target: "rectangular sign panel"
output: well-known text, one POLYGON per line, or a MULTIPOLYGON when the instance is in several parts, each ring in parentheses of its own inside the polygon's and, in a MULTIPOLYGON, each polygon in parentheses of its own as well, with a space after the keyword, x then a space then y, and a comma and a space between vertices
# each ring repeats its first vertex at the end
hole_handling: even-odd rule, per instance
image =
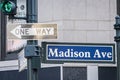
POLYGON ((24 56, 24 50, 22 50, 18 55, 18 64, 19 72, 23 71, 26 67, 27 69, 27 60, 24 56))
POLYGON ((47 24, 33 23, 28 23, 30 24, 27 23, 25 24, 9 24, 7 27, 7 31, 8 39, 29 39, 33 40, 40 39, 56 39, 57 37, 57 24, 47 24))
POLYGON ((100 62, 105 63, 114 63, 115 61, 115 45, 113 44, 94 44, 90 43, 92 44, 75 43, 58 43, 60 42, 56 43, 48 42, 44 42, 43 41, 42 46, 44 50, 43 57, 44 57, 43 61, 46 62, 50 63, 61 62, 59 63, 68 62, 91 62, 102 63, 100 62))

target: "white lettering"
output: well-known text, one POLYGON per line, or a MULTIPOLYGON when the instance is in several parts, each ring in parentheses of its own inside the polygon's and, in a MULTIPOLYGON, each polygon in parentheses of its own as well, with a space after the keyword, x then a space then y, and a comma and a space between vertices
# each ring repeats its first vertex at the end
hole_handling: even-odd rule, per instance
POLYGON ((102 52, 100 53, 98 49, 95 51, 94 58, 103 58, 107 57, 108 58, 112 58, 112 53, 110 52, 102 52))
POLYGON ((84 53, 83 52, 79 52, 79 57, 84 57, 84 53))
POLYGON ((108 58, 112 58, 112 53, 110 52, 108 52, 107 55, 108 58))
POLYGON ((99 50, 98 49, 95 51, 94 58, 101 58, 99 50))
POLYGON ((105 58, 107 53, 105 52, 101 52, 103 58, 105 58))
POLYGON ((62 51, 60 51, 58 55, 60 56, 58 57, 64 57, 64 52, 62 51))
POLYGON ((85 52, 85 58, 88 58, 86 57, 90 58, 91 56, 90 57, 90 52, 85 52))
POLYGON ((49 48, 49 52, 48 57, 54 57, 52 56, 57 57, 77 57, 84 58, 82 57, 89 58, 90 58, 90 52, 81 52, 75 51, 72 49, 68 49, 65 51, 59 51, 57 48, 53 50, 54 49, 49 48))
POLYGON ((65 56, 66 57, 70 57, 70 49, 67 49, 67 52, 66 50, 64 54, 65 56))
POLYGON ((52 56, 58 57, 58 49, 54 49, 54 52, 50 47, 49 49, 49 54, 48 55, 49 57, 52 56))
POLYGON ((78 57, 78 52, 76 50, 74 53, 74 57, 78 57))

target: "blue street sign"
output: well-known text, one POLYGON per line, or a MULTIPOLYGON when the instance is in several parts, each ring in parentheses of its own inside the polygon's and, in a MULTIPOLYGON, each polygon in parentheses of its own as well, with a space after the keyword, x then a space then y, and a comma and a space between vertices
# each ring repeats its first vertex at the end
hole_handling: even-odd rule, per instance
POLYGON ((43 52, 45 62, 54 62, 52 63, 57 62, 98 62, 96 63, 100 62, 101 64, 101 62, 114 63, 115 59, 115 58, 114 54, 115 56, 114 44, 89 44, 73 43, 57 43, 47 42, 43 42, 44 54, 43 52))

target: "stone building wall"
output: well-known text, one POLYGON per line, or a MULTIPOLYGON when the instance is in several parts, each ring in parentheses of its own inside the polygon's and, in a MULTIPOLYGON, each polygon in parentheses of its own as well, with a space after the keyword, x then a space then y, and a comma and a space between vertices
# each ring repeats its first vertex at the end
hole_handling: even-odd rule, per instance
POLYGON ((58 25, 58 39, 56 40, 49 40, 52 41, 57 41, 74 42, 91 43, 113 43, 114 41, 114 37, 115 33, 113 25, 115 22, 114 18, 116 15, 116 0, 38 0, 38 15, 39 13, 38 21, 42 23, 57 23, 58 25))

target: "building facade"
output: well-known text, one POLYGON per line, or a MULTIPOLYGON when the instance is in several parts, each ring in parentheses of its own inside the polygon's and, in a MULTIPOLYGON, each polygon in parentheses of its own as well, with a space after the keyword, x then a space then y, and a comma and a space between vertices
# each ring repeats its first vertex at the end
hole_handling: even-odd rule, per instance
POLYGON ((67 1, 69 0, 62 1, 64 0, 53 1, 55 0, 49 1, 45 0, 43 1, 39 1, 39 4, 38 11, 40 15, 38 15, 38 18, 39 22, 45 22, 43 23, 50 22, 57 23, 58 25, 58 39, 54 41, 58 41, 75 42, 92 43, 113 43, 114 41, 114 37, 113 39, 114 34, 113 25, 115 20, 114 19, 115 15, 117 15, 116 12, 116 1, 110 0, 103 0, 98 2, 97 0, 79 0, 71 1, 73 0, 67 1), (73 36, 69 35, 72 33, 73 36), (68 36, 70 37, 65 37, 68 36), (79 33, 79 37, 78 35, 79 33))

